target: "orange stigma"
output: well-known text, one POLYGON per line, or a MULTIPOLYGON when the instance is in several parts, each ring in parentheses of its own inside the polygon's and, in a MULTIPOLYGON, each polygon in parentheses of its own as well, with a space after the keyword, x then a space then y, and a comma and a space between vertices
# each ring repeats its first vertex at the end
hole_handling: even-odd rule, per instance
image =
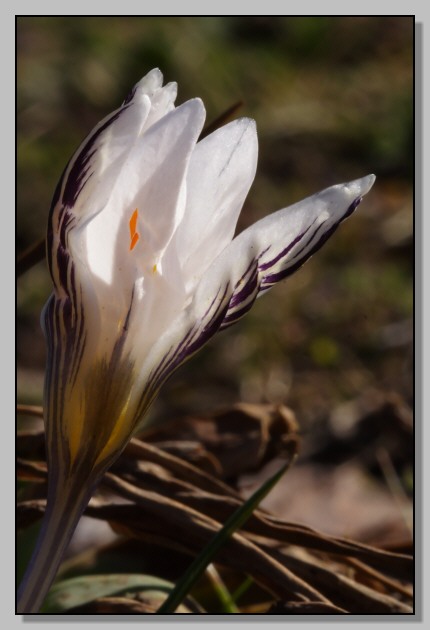
POLYGON ((140 236, 136 229, 137 225, 138 213, 138 209, 136 208, 133 213, 129 221, 130 235, 130 251, 132 251, 136 245, 140 237, 140 236))

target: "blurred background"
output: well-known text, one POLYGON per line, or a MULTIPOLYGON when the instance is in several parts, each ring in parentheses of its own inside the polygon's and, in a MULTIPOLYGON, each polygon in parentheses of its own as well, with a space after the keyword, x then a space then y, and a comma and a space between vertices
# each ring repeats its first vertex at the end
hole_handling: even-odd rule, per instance
MULTIPOLYGON (((52 194, 67 160, 93 126, 121 103, 131 86, 153 67, 160 67, 167 81, 178 81, 178 104, 196 95, 204 99, 209 123, 238 100, 243 104, 237 115, 255 118, 259 136, 259 162, 256 178, 241 215, 238 232, 263 216, 333 184, 375 173, 378 180, 355 214, 297 274, 268 293, 238 325, 222 333, 171 378, 151 411, 151 422, 208 413, 240 402, 285 404, 295 412, 302 436, 302 457, 267 507, 327 531, 376 540, 380 529, 385 538, 391 525, 398 538, 410 529, 410 499, 412 491, 413 317, 413 17, 246 17, 19 17, 17 23, 18 184, 17 253, 44 237, 52 194)), ((17 286, 18 402, 41 405, 45 349, 39 322, 40 312, 52 288, 44 260, 20 277, 17 286)))

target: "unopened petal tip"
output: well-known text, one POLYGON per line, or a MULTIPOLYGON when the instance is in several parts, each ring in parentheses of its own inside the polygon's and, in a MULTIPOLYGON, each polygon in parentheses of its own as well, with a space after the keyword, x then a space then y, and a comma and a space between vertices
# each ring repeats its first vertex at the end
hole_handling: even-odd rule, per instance
POLYGON ((356 188, 358 195, 363 196, 369 192, 373 185, 377 177, 373 174, 370 174, 362 178, 353 181, 347 186, 350 188, 356 188))

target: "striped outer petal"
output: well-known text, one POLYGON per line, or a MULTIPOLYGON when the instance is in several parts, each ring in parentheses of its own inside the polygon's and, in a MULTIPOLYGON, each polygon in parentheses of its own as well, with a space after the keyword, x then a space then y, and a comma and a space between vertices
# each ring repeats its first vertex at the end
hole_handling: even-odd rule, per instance
POLYGON ((153 348, 146 363, 146 368, 143 372, 147 389, 154 394, 173 371, 205 344, 215 333, 235 323, 248 312, 257 297, 290 275, 302 265, 323 245, 345 219, 350 216, 373 185, 375 177, 370 175, 361 179, 331 187, 294 205, 267 216, 236 237, 214 262, 197 286, 192 302, 153 348))
POLYGON ((120 108, 111 113, 98 124, 81 144, 67 165, 58 183, 52 200, 48 223, 47 242, 47 260, 55 288, 59 290, 67 285, 67 275, 70 271, 69 259, 72 253, 81 256, 80 250, 73 252, 69 236, 72 230, 86 224, 95 215, 107 206, 113 190, 130 153, 143 134, 159 120, 175 108, 173 104, 176 94, 176 84, 171 84, 161 87, 162 75, 156 68, 136 84, 120 108))
POLYGON ((73 309, 69 299, 56 299, 53 295, 43 311, 43 322, 48 348, 47 369, 45 381, 45 424, 47 447, 47 456, 52 478, 58 483, 79 472, 83 479, 93 479, 103 467, 105 463, 121 451, 129 437, 136 419, 138 397, 133 396, 134 386, 135 358, 125 350, 127 327, 122 328, 110 353, 93 355, 92 362, 88 357, 87 338, 92 332, 86 328, 84 311, 77 319, 73 314, 73 309))
POLYGON ((343 221, 351 215, 360 203, 363 197, 371 188, 375 180, 374 174, 345 184, 339 184, 326 189, 308 198, 264 218, 249 228, 236 238, 225 253, 225 260, 219 261, 219 265, 228 264, 228 259, 232 262, 244 251, 252 255, 249 264, 236 284, 226 315, 221 325, 222 329, 238 321, 251 307, 254 301, 277 283, 289 276, 302 266, 312 255, 322 247, 343 221))

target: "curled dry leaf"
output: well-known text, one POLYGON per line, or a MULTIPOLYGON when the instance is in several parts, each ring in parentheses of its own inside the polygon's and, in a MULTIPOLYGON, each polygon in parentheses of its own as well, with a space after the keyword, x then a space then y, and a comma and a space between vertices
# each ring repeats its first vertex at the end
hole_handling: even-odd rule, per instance
POLYGON ((284 405, 265 405, 239 403, 227 410, 203 417, 188 417, 164 424, 161 428, 146 432, 143 436, 145 441, 158 446, 189 461, 199 450, 201 461, 206 457, 208 467, 213 466, 212 471, 222 478, 230 480, 247 471, 256 470, 276 456, 282 456, 285 449, 289 448, 290 442, 298 443, 298 424, 293 412, 284 405), (187 451, 193 443, 195 450, 191 457, 187 451))

